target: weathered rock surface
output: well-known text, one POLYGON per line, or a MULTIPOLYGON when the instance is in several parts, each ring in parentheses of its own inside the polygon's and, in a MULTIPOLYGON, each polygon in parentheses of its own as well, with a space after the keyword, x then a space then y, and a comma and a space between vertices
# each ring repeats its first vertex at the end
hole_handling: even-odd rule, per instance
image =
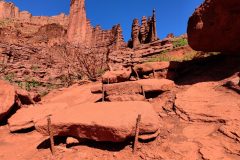
MULTIPOLYGON (((143 92, 151 94, 151 93, 158 94, 162 94, 162 92, 165 92, 173 89, 175 85, 173 81, 166 79, 142 79, 140 80, 125 82, 110 84, 104 84, 103 89, 104 87, 104 92, 107 100, 112 101, 141 101, 145 100, 144 94, 143 92)), ((97 85, 90 89, 92 93, 102 93, 102 85, 97 85)))
MULTIPOLYGON (((120 142, 124 141, 129 138, 134 136, 135 133, 136 119, 139 113, 142 115, 140 126, 140 135, 151 134, 157 132, 159 128, 159 120, 157 115, 150 104, 146 102, 110 102, 108 103, 88 103, 75 106, 54 114, 51 118, 52 124, 52 128, 54 135, 65 136, 79 138, 84 138, 91 139, 97 141, 103 141, 120 142)), ((37 131, 45 135, 48 135, 48 130, 46 118, 36 124, 37 131)))
POLYGON ((218 131, 224 136, 228 138, 223 142, 222 138, 206 139, 198 139, 198 142, 202 144, 203 146, 200 151, 205 159, 216 159, 222 157, 227 157, 229 153, 240 156, 236 153, 240 151, 235 147, 239 146, 240 134, 240 128, 239 124, 240 120, 239 116, 240 112, 240 95, 235 92, 223 87, 216 82, 206 82, 202 83, 199 83, 192 86, 188 89, 176 95, 175 107, 175 111, 177 115, 181 118, 188 121, 195 122, 212 122, 218 125, 218 131), (212 152, 214 148, 214 153, 212 152), (211 141, 211 143, 208 142, 211 141), (231 142, 234 141, 234 143, 231 142))
POLYGON ((5 118, 9 116, 10 116, 10 112, 13 111, 14 111, 23 105, 35 104, 37 102, 41 100, 39 97, 39 95, 32 93, 29 92, 19 88, 12 85, 7 82, 0 80, 0 122, 7 119, 5 118))
POLYGON ((190 46, 194 49, 203 51, 212 52, 239 52, 240 48, 240 40, 238 35, 240 34, 240 21, 238 20, 240 15, 240 0, 233 0, 229 1, 223 0, 206 0, 194 13, 189 19, 188 28, 188 38, 190 46))
POLYGON ((105 83, 115 83, 127 81, 130 79, 131 71, 132 70, 123 69, 125 70, 109 71, 105 72, 103 76, 102 77, 102 82, 105 83))
POLYGON ((4 118, 4 116, 5 118, 14 106, 14 104, 16 100, 16 95, 14 87, 12 86, 8 83, 0 80, 0 123, 4 118))
POLYGON ((90 88, 95 86, 97 84, 88 84, 81 86, 75 85, 71 87, 59 90, 54 91, 45 96, 42 101, 41 104, 30 106, 26 108, 22 108, 15 113, 8 121, 9 128, 11 132, 17 131, 34 127, 37 121, 55 113, 56 112, 66 108, 72 107, 72 106, 84 103, 93 103, 101 99, 103 95, 99 94, 92 94, 90 88))
POLYGON ((18 99, 22 102, 20 103, 24 105, 28 105, 35 104, 37 102, 41 101, 41 99, 40 95, 39 95, 35 93, 29 92, 20 88, 16 87, 15 88, 18 99))
POLYGON ((90 89, 100 85, 97 83, 98 84, 90 83, 92 84, 80 85, 74 85, 68 88, 65 88, 53 91, 42 99, 43 103, 66 103, 71 106, 74 105, 83 103, 96 102, 102 98, 102 95, 100 94, 93 94, 90 89))
POLYGON ((162 70, 167 69, 169 68, 170 64, 169 62, 146 62, 148 63, 139 64, 134 66, 134 69, 137 73, 138 71, 138 74, 148 73, 149 72, 158 71, 162 70))
POLYGON ((57 23, 63 25, 63 26, 67 26, 68 22, 68 16, 62 13, 62 14, 55 16, 48 17, 46 16, 32 16, 32 14, 27 11, 20 11, 18 7, 17 7, 12 3, 10 2, 0 1, 0 20, 7 19, 13 19, 18 20, 22 22, 26 22, 35 24, 40 25, 44 25, 52 23, 57 23))
POLYGON ((54 114, 55 112, 60 111, 64 109, 69 107, 69 105, 65 103, 46 103, 48 104, 43 104, 33 105, 19 109, 13 116, 8 119, 8 122, 9 130, 12 132, 18 131, 35 127, 36 122, 49 116, 50 115, 54 114))
MULTIPOLYGON (((112 84, 106 84, 104 85, 104 89, 107 95, 112 95, 131 94, 142 93, 142 86, 144 90, 146 92, 158 92, 156 91, 162 92, 170 90, 175 86, 174 82, 172 80, 164 79, 141 79, 141 80, 125 82, 118 83, 112 84)), ((101 93, 102 91, 102 87, 101 85, 97 85, 93 87, 92 86, 91 91, 93 93, 101 93)))
POLYGON ((182 118, 186 120, 195 121, 218 122, 225 122, 235 120, 240 120, 239 116, 240 108, 240 98, 239 94, 230 91, 221 86, 217 83, 211 82, 202 82, 204 83, 199 83, 192 86, 187 90, 177 94, 175 103, 176 109, 176 113, 182 118))

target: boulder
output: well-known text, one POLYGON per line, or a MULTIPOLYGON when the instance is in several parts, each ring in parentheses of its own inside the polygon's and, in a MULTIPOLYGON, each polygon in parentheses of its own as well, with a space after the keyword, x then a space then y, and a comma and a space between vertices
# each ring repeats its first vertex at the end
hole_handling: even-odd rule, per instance
POLYGON ((19 108, 23 106, 21 105, 25 105, 36 104, 34 103, 41 100, 41 99, 38 94, 35 94, 19 88, 10 84, 7 82, 0 80, 0 121, 2 121, 6 119, 4 118, 11 116, 9 113, 14 110, 18 109, 19 108))
POLYGON ((144 91, 147 92, 162 92, 170 90, 174 88, 175 84, 172 80, 164 79, 141 79, 143 80, 134 81, 138 84, 143 87, 144 91))
MULTIPOLYGON (((142 94, 142 87, 143 87, 145 92, 162 92, 170 90, 175 86, 175 84, 172 80, 164 79, 141 79, 141 80, 125 82, 112 84, 108 84, 104 85, 104 88, 106 95, 121 95, 125 94, 129 95, 134 94, 142 94)), ((102 93, 102 85, 99 84, 91 88, 91 92, 94 93, 102 93)))
POLYGON ((33 105, 19 109, 13 116, 8 119, 8 123, 9 129, 11 132, 14 132, 22 130, 31 128, 35 126, 36 122, 47 117, 48 116, 53 114, 58 111, 60 111, 70 106, 65 103, 49 103, 47 104, 43 104, 33 105))
POLYGON ((102 77, 102 82, 105 83, 117 83, 127 81, 130 79, 131 71, 132 70, 119 70, 115 71, 109 71, 105 72, 105 73, 102 77))
POLYGON ((72 137, 68 137, 66 140, 66 144, 68 145, 72 145, 79 144, 79 140, 72 137))
POLYGON ((188 24, 188 38, 189 44, 193 49, 201 51, 210 52, 223 52, 228 53, 232 52, 234 53, 238 53, 240 49, 240 41, 239 37, 240 33, 240 22, 239 18, 240 14, 240 0, 205 0, 205 2, 197 9, 190 18, 188 24))
POLYGON ((35 102, 37 102, 41 101, 41 98, 39 94, 34 94, 36 93, 29 92, 18 87, 15 87, 16 93, 18 96, 18 97, 23 105, 26 105, 35 104, 35 102))
POLYGON ((13 86, 8 83, 4 81, 1 81, 0 79, 0 122, 3 121, 6 116, 8 116, 9 112, 13 109, 16 99, 16 95, 15 91, 14 86, 13 86))
MULTIPOLYGON (((153 134, 157 132, 160 126, 159 119, 157 114, 150 103, 144 102, 134 101, 136 102, 119 102, 97 103, 89 103, 77 105, 70 108, 68 108, 56 113, 51 116, 52 128, 53 134, 56 136, 64 136, 78 138, 84 138, 99 141, 118 142, 122 142, 134 136, 135 132, 136 120, 140 113, 142 117, 140 124, 140 135, 153 134)), ((48 135, 47 119, 44 119, 37 122, 36 127, 37 131, 44 135, 48 135)))
POLYGON ((169 62, 146 62, 148 63, 139 64, 134 66, 134 70, 140 74, 147 73, 151 72, 156 71, 167 69, 169 68, 170 64, 169 62))
POLYGON ((106 95, 121 95, 126 94, 130 95, 142 93, 142 91, 141 86, 137 83, 135 82, 137 81, 128 81, 130 82, 125 82, 112 84, 104 85, 104 88, 106 95))
POLYGON ((94 94, 91 92, 91 88, 95 88, 96 86, 100 86, 100 84, 98 83, 91 83, 89 84, 79 85, 77 84, 72 86, 68 88, 59 89, 51 92, 43 98, 42 103, 46 104, 47 103, 66 103, 70 106, 78 104, 92 102, 96 102, 102 98, 102 95, 100 94, 94 94))

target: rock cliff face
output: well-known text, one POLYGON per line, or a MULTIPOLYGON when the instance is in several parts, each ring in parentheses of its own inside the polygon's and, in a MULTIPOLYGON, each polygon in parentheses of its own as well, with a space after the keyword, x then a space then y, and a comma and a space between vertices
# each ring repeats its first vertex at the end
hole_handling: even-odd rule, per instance
POLYGON ((240 37, 239 39, 240 32, 239 28, 240 28, 240 0, 233 0, 229 1, 223 0, 206 0, 193 14, 190 18, 188 24, 188 37, 189 43, 192 48, 196 50, 206 51, 227 52, 239 52, 240 48, 240 37))
POLYGON ((120 25, 112 26, 114 27, 110 30, 104 30, 99 26, 93 27, 88 19, 87 20, 85 5, 85 0, 73 0, 71 1, 70 14, 68 32, 68 41, 72 43, 79 44, 83 44, 87 46, 102 47, 110 46, 114 46, 116 48, 121 47, 124 43, 122 34, 122 30, 120 25))
POLYGON ((15 6, 13 3, 9 3, 2 1, 0 1, 0 19, 11 18, 19 17, 19 9, 16 7, 15 6))
POLYGON ((4 1, 0 1, 0 20, 7 19, 13 19, 18 20, 22 22, 27 22, 39 25, 44 25, 52 23, 56 23, 60 24, 64 26, 67 26, 68 22, 68 16, 62 13, 62 14, 55 16, 48 17, 46 16, 32 16, 32 14, 27 11, 20 11, 18 7, 16 7, 13 3, 9 3, 4 1))

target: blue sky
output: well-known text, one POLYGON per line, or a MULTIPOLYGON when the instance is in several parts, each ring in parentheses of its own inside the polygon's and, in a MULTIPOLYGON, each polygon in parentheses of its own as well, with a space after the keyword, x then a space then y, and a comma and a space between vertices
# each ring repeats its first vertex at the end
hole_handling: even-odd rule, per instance
MULTIPOLYGON (((135 18, 140 18, 145 15, 146 16, 151 16, 153 7, 156 9, 157 19, 157 29, 159 38, 163 38, 169 33, 173 33, 176 35, 180 35, 186 32, 187 24, 189 16, 191 16, 194 11, 204 0, 86 0, 87 17, 91 20, 92 25, 96 26, 97 24, 101 25, 103 29, 109 29, 115 24, 121 24, 123 31, 125 41, 129 40, 131 31, 132 20, 135 18)), ((64 13, 69 14, 69 8, 70 0, 6 0, 13 2, 22 10, 26 10, 35 15, 55 15, 63 12, 64 13)))

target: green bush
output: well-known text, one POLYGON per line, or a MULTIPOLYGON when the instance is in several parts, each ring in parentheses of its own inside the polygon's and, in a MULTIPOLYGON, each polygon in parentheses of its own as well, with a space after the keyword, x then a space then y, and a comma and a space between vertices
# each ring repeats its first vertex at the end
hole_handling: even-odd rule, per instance
POLYGON ((168 61, 166 62, 170 61, 174 61, 179 62, 192 60, 196 55, 198 53, 194 51, 186 53, 185 54, 183 57, 170 57, 172 56, 168 55, 167 51, 166 53, 163 53, 156 57, 149 59, 148 62, 155 62, 168 61))
POLYGON ((25 88, 28 92, 29 91, 33 88, 35 88, 41 86, 41 83, 37 81, 33 80, 31 81, 27 81, 25 84, 25 88))
POLYGON ((14 73, 10 73, 4 76, 4 78, 5 80, 11 83, 13 83, 15 79, 15 74, 14 73))
POLYGON ((179 38, 181 39, 176 39, 173 43, 173 47, 176 48, 188 45, 188 40, 184 38, 179 38))

